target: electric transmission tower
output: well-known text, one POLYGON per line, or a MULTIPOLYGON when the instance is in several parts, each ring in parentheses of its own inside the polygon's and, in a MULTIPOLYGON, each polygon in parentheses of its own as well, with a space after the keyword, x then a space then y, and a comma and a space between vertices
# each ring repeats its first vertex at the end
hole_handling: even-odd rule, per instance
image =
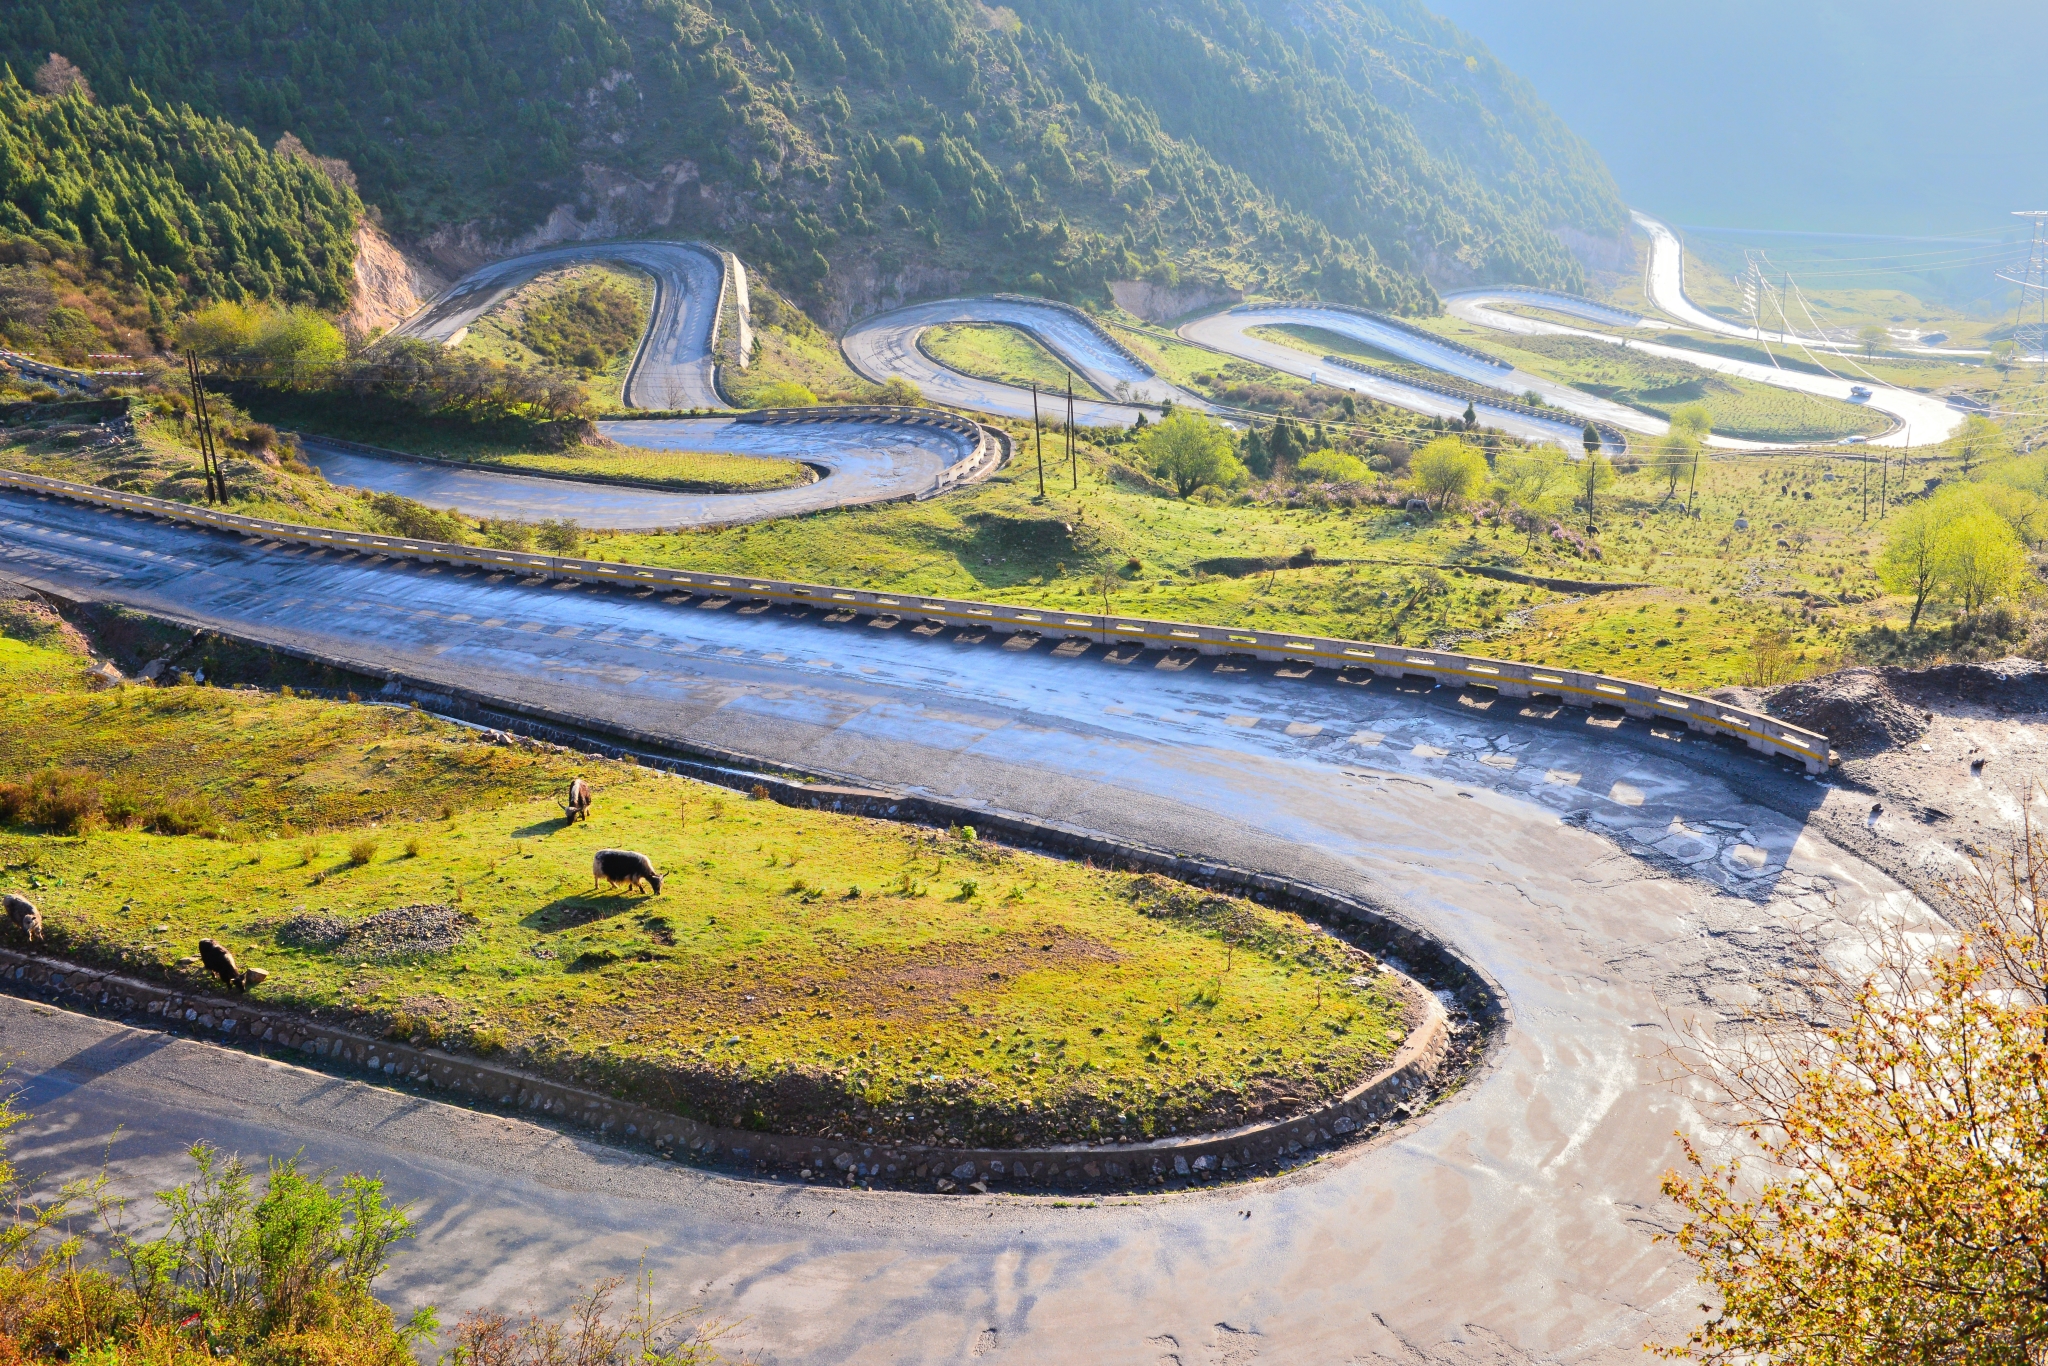
POLYGON ((2016 211, 2014 215, 2032 221, 2032 237, 2027 264, 2023 273, 1999 273, 1997 278, 2019 286, 2020 293, 2013 339, 2022 349, 2022 353, 2036 359, 2048 358, 2048 210, 2040 211, 2016 211))

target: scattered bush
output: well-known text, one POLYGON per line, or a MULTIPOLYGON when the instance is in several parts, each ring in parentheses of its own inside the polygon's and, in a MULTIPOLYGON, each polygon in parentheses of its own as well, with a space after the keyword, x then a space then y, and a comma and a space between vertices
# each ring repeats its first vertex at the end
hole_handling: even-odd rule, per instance
POLYGON ((350 844, 348 852, 349 862, 356 867, 366 865, 374 859, 379 847, 379 840, 370 836, 360 836, 350 844))
POLYGON ((589 371, 602 370, 627 350, 642 332, 640 304, 630 293, 609 279, 598 277, 565 288, 527 308, 520 340, 548 361, 589 371))
POLYGON ((581 548, 583 537, 582 530, 572 518, 558 521, 545 521, 539 524, 536 537, 540 549, 549 554, 564 556, 573 555, 581 548))
POLYGON ((792 381, 782 381, 769 386, 756 395, 757 406, 764 408, 790 408, 814 406, 818 401, 816 395, 802 384, 792 381))
POLYGON ((80 834, 93 827, 102 817, 102 793, 98 777, 88 770, 77 768, 48 768, 23 782, 0 785, 0 824, 26 825, 67 835, 80 834))
POLYGON ((1365 462, 1352 455, 1330 449, 1312 452, 1300 461, 1297 468, 1302 477, 1332 483, 1366 483, 1371 477, 1371 471, 1365 462))
POLYGON ((172 799, 158 805, 148 816, 146 824, 155 833, 174 836, 212 833, 218 829, 218 819, 205 798, 197 795, 172 799))

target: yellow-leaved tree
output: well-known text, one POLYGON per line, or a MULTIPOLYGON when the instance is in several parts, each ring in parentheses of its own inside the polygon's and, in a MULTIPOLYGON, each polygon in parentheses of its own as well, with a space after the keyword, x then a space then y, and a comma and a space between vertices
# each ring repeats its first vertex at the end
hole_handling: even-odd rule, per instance
POLYGON ((1691 1070, 1719 1088, 1728 1138, 1750 1155, 1713 1165, 1687 1140, 1688 1171, 1667 1174, 1663 1188, 1686 1215, 1672 1241, 1694 1261, 1716 1300, 1685 1342, 1654 1347, 1663 1356, 1717 1363, 1769 1362, 1779 1366, 2039 1366, 2048 1356, 2048 839, 2028 825, 2002 854, 1983 856, 1936 897, 1948 923, 1968 930, 1931 953, 1900 932, 1880 941, 1879 967, 1860 979, 1825 971, 1787 1006, 1762 1009, 1737 1040, 1702 1040, 1691 1070))
POLYGON ((1488 468, 1480 452, 1455 437, 1446 436, 1433 439, 1411 458, 1410 471, 1413 484, 1429 501, 1434 510, 1441 511, 1452 499, 1466 497, 1483 487, 1487 479, 1488 468))

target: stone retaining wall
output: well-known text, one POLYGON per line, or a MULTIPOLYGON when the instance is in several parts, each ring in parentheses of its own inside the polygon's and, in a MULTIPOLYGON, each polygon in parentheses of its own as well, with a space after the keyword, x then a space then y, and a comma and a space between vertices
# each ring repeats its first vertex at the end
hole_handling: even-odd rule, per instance
POLYGON ((575 1126, 611 1139, 644 1145, 665 1156, 714 1164, 889 1180, 1016 1181, 1048 1186, 1116 1185, 1162 1177, 1206 1175, 1283 1162, 1309 1148, 1376 1131, 1417 1111, 1449 1050, 1450 1036, 1442 1007, 1424 992, 1425 1015, 1387 1067, 1337 1100, 1297 1119, 1167 1142, 1039 1149, 962 1149, 765 1134, 710 1125, 562 1084, 504 1066, 370 1037, 249 1002, 183 990, 14 950, 0 950, 0 989, 261 1052, 294 1053, 340 1072, 439 1090, 465 1101, 575 1126))

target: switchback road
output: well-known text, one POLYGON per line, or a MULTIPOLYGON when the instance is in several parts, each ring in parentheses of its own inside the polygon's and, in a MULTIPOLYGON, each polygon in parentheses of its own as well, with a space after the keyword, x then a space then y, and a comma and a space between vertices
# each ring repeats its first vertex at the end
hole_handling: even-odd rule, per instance
POLYGON ((755 493, 691 494, 392 458, 337 448, 308 436, 305 444, 325 476, 334 483, 396 493, 437 508, 455 507, 468 516, 529 521, 568 518, 588 527, 648 530, 727 525, 915 496, 930 491, 951 468, 975 458, 979 447, 964 434, 943 427, 864 422, 745 422, 727 418, 616 421, 599 424, 603 434, 622 444, 654 450, 681 450, 797 460, 818 468, 823 477, 809 484, 755 493))
POLYGON ((1645 1336, 1679 1334, 1701 1298, 1687 1267, 1650 1237, 1672 1221, 1656 1181, 1679 1158, 1672 1131, 1699 1127, 1692 1096, 1668 1080, 1673 1021, 1727 1017, 1812 946, 1852 968, 1872 928, 1924 920, 1925 911, 1888 877, 1808 832, 1815 811, 1856 797, 1691 735, 1607 715, 1381 680, 1362 687, 1207 658, 1177 670, 1156 653, 1068 658, 950 630, 939 636, 609 590, 299 551, 18 495, 0 495, 0 573, 409 676, 758 755, 763 761, 997 808, 1372 896, 1454 944, 1504 991, 1514 1019, 1491 1062, 1462 1092, 1399 1134, 1273 1181, 1184 1194, 1091 1202, 848 1192, 687 1170, 513 1121, 17 1003, 0 1003, 0 1025, 35 1122, 16 1137, 20 1160, 53 1180, 96 1169, 106 1153, 122 1190, 154 1191, 182 1173, 181 1146, 202 1137, 252 1156, 304 1151, 309 1161, 381 1173, 422 1215, 422 1237, 397 1257, 389 1287, 400 1304, 562 1308, 573 1286, 645 1264, 664 1298, 740 1325, 726 1343, 765 1363, 1016 1361, 1054 1363, 1635 1363, 1645 1336))

